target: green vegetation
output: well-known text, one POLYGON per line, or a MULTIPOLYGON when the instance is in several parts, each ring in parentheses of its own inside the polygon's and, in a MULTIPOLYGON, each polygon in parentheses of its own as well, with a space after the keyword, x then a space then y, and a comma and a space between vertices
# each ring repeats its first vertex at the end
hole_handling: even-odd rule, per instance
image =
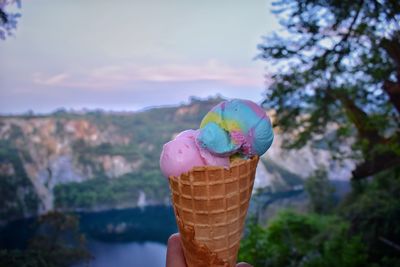
POLYGON ((39 202, 33 186, 26 173, 23 166, 17 150, 11 143, 0 139, 0 165, 8 168, 10 173, 4 173, 0 175, 0 218, 7 218, 9 219, 22 217, 29 214, 35 214, 38 208, 39 202))
POLYGON ((368 249, 368 254, 372 262, 382 262, 382 266, 400 266, 400 224, 400 200, 399 196, 400 188, 400 166, 394 169, 383 172, 378 175, 371 181, 355 181, 354 190, 342 203, 338 212, 341 216, 351 223, 351 233, 361 235, 365 244, 368 249))
POLYGON ((367 266, 367 256, 366 251, 359 237, 348 235, 349 224, 335 216, 328 216, 313 214, 304 215, 289 211, 285 211, 280 213, 277 217, 272 220, 266 228, 253 223, 249 224, 247 237, 242 241, 239 256, 239 261, 245 261, 252 264, 256 267, 261 266, 271 266, 278 267, 283 266, 326 267, 332 267, 341 266, 346 267, 367 266))
POLYGON ((375 267, 400 266, 400 260, 398 256, 400 251, 400 228, 398 223, 400 219, 400 200, 397 195, 400 190, 400 167, 381 174, 371 181, 357 181, 356 189, 342 201, 335 209, 332 205, 330 192, 330 185, 320 183, 323 176, 315 176, 311 178, 319 182, 318 186, 314 181, 306 188, 312 197, 319 185, 321 190, 327 194, 321 193, 322 199, 310 198, 311 207, 320 214, 312 212, 301 214, 291 211, 285 211, 269 221, 266 226, 256 224, 254 220, 249 223, 245 237, 241 244, 239 259, 251 263, 255 266, 270 266, 277 267, 300 266, 319 266, 323 267, 336 266, 371 266, 375 267))
POLYGON ((35 235, 30 241, 27 250, 0 250, 0 266, 15 266, 38 267, 68 267, 82 261, 88 261, 91 257, 85 247, 85 239, 79 232, 79 223, 76 217, 56 212, 51 212, 40 217, 36 224, 35 235))
POLYGON ((18 21, 21 16, 22 15, 18 12, 10 12, 8 8, 6 7, 11 7, 15 9, 15 6, 19 8, 21 8, 21 1, 19 0, 15 0, 11 1, 2 1, 0 8, 0 40, 4 40, 8 37, 13 36, 13 35, 16 30, 18 21))
POLYGON ((121 145, 119 144, 114 145, 110 143, 103 143, 98 146, 94 147, 88 147, 88 153, 89 153, 97 155, 119 155, 123 156, 129 160, 134 160, 140 157, 140 153, 138 149, 136 144, 121 145))
MULTIPOLYGON (((159 157, 163 144, 170 140, 174 134, 186 129, 194 129, 199 126, 201 118, 215 105, 222 99, 213 97, 207 100, 192 98, 190 104, 173 107, 166 107, 156 108, 134 113, 104 112, 100 110, 77 113, 59 110, 50 115, 37 115, 30 113, 16 118, 25 120, 46 119, 54 119, 55 127, 55 140, 71 140, 72 156, 81 167, 91 174, 91 179, 80 183, 75 182, 57 185, 53 190, 55 197, 55 206, 69 210, 76 209, 95 209, 99 207, 110 208, 118 206, 132 206, 136 203, 140 190, 146 194, 147 200, 157 203, 163 203, 167 197, 168 186, 165 179, 159 171, 159 157), (71 120, 104 133, 108 139, 95 146, 84 139, 70 139, 66 126, 71 120), (113 178, 108 177, 106 167, 99 161, 106 160, 103 156, 111 157, 120 156, 134 166, 132 172, 113 178)), ((0 217, 9 219, 22 217, 27 214, 35 214, 38 207, 38 198, 32 185, 24 170, 23 163, 36 163, 31 157, 31 152, 24 149, 21 144, 29 143, 26 139, 30 138, 18 125, 12 124, 6 140, 0 140, 0 164, 10 164, 15 170, 15 174, 0 179, 1 190, 2 194, 1 199, 0 217)), ((37 128, 33 127, 34 134, 40 134, 37 128)))
POLYGON ((145 193, 147 199, 163 202, 168 198, 168 185, 166 180, 159 171, 159 157, 163 144, 169 141, 173 135, 186 129, 194 129, 198 128, 201 118, 215 105, 222 99, 212 99, 205 101, 192 98, 190 104, 179 107, 170 107, 150 109, 142 112, 126 114, 122 113, 108 113, 100 111, 89 112, 83 115, 70 114, 64 111, 58 111, 53 115, 60 119, 85 119, 96 125, 101 130, 115 128, 117 133, 129 138, 129 144, 121 144, 103 143, 97 146, 90 146, 82 140, 77 140, 73 145, 73 150, 76 154, 80 163, 92 168, 94 175, 93 179, 79 183, 58 184, 54 189, 56 207, 68 209, 89 209, 99 207, 113 207, 137 202, 140 190, 145 193), (93 158, 101 155, 122 156, 129 162, 136 161, 141 163, 138 170, 113 179, 107 178, 103 166, 93 163, 93 158), (180 114, 178 110, 185 110, 180 114))
POLYGON ((334 206, 334 193, 335 189, 328 179, 326 170, 322 169, 319 169, 314 172, 315 173, 306 180, 305 187, 308 193, 310 200, 310 210, 316 213, 321 214, 326 214, 331 212, 334 206))
POLYGON ((156 170, 140 173, 130 173, 114 179, 106 178, 98 178, 79 183, 58 184, 54 189, 55 199, 55 206, 59 208, 72 209, 92 209, 98 207, 106 207, 111 208, 116 207, 120 204, 132 203, 129 206, 134 206, 138 199, 140 192, 144 192, 147 199, 154 200, 158 200, 163 203, 169 196, 168 185, 166 179, 161 177, 160 171, 156 170))
MULTIPOLYGON (((284 211, 264 222, 257 219, 249 223, 240 250, 239 259, 261 267, 375 267, 400 266, 400 53, 400 2, 391 0, 318 1, 283 0, 274 3, 275 13, 281 15, 281 24, 287 31, 282 35, 273 35, 259 45, 260 58, 274 65, 275 73, 271 73, 273 82, 266 92, 265 107, 275 111, 275 124, 283 135, 285 149, 296 149, 309 145, 330 151, 335 160, 356 159, 357 165, 352 175, 352 192, 341 201, 334 201, 332 188, 324 171, 317 171, 304 184, 310 200, 308 213, 299 214, 293 211, 284 211)), ((158 159, 163 144, 171 139, 172 135, 185 129, 197 128, 202 117, 219 99, 202 102, 194 98, 188 106, 157 108, 133 114, 96 111, 76 115, 61 109, 52 115, 58 120, 82 119, 91 122, 102 132, 111 128, 130 140, 124 145, 107 142, 93 147, 80 140, 73 144, 79 163, 92 168, 94 178, 81 183, 58 184, 54 189, 56 207, 62 209, 94 209, 100 207, 114 207, 123 203, 136 203, 142 190, 150 200, 162 201, 168 197, 168 185, 159 172, 158 159), (113 179, 107 178, 104 169, 92 159, 100 155, 119 155, 130 161, 143 162, 135 171, 113 179)), ((67 266, 76 260, 88 257, 80 250, 66 248, 60 234, 63 230, 76 227, 73 219, 54 214, 45 218, 51 222, 41 230, 52 235, 35 238, 26 252, 14 251, 0 251, 0 266, 45 266, 67 266)), ((21 157, 29 161, 29 155, 15 149, 12 142, 0 141, 0 164, 13 167, 14 173, 0 177, 0 218, 18 217, 37 209, 38 202, 32 186, 23 169, 21 157)), ((265 162, 268 170, 281 174, 288 188, 303 184, 298 176, 271 162, 265 162)), ((277 200, 296 196, 301 190, 259 194, 262 209, 277 200)), ((11 139, 25 138, 17 126, 11 130, 11 139)), ((4 10, 0 10, 0 38, 7 22, 4 18, 4 10)), ((63 124, 57 121, 57 134, 63 134, 63 124)), ((39 117, 28 113, 23 118, 32 119, 39 117)), ((106 225, 105 221, 99 221, 99 229, 106 225)), ((133 227, 132 221, 127 227, 133 227)))
POLYGON ((275 124, 278 125, 285 139, 283 143, 286 148, 299 148, 309 143, 317 142, 319 147, 326 147, 339 159, 350 158, 359 158, 359 164, 353 172, 353 178, 361 179, 400 164, 400 133, 399 129, 400 111, 400 2, 387 0, 329 1, 309 0, 311 1, 287 0, 274 2, 274 13, 279 15, 284 34, 280 35, 276 34, 265 38, 265 42, 259 45, 260 58, 275 66, 272 75, 273 84, 268 88, 264 102, 265 106, 276 111, 275 124), (354 141, 351 148, 347 144, 350 136, 354 141))
POLYGON ((282 14, 281 23, 287 34, 272 36, 259 46, 261 58, 277 66, 272 76, 274 83, 268 88, 264 105, 276 111, 275 123, 283 133, 285 149, 301 148, 307 144, 329 150, 334 159, 356 158, 357 165, 352 174, 352 192, 339 203, 333 201, 332 188, 329 184, 324 171, 318 171, 306 182, 305 187, 310 198, 310 212, 303 214, 287 211, 270 220, 267 225, 250 223, 238 257, 257 266, 287 267, 298 266, 320 267, 341 266, 366 266, 375 267, 400 266, 400 167, 400 23, 400 2, 367 0, 353 1, 309 1, 289 0, 274 2, 275 14, 282 14))

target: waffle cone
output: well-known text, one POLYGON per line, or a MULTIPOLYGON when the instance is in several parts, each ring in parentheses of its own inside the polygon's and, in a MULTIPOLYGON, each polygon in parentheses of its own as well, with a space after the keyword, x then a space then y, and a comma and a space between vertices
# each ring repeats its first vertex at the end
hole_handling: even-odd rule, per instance
POLYGON ((232 163, 229 169, 215 166, 196 167, 178 177, 170 176, 169 181, 176 220, 181 236, 181 240, 186 262, 188 267, 211 267, 216 266, 235 267, 241 238, 254 181, 258 157, 254 157, 248 160, 232 163))

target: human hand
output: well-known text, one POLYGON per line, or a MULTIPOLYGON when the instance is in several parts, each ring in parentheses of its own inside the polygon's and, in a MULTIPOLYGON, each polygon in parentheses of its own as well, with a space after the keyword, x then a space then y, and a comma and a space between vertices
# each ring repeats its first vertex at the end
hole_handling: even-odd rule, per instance
MULTIPOLYGON (((171 235, 168 241, 167 251, 166 262, 166 267, 187 267, 186 265, 184 256, 183 251, 181 245, 180 236, 178 233, 171 235)), ((239 263, 235 266, 238 267, 252 267, 250 264, 246 263, 239 263)))

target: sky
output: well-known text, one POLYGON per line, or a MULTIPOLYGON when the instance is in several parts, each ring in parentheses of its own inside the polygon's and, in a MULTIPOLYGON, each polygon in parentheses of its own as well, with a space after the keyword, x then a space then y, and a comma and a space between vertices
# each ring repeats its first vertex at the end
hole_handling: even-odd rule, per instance
POLYGON ((84 108, 123 111, 138 110, 153 106, 175 105, 187 102, 190 96, 205 98, 219 94, 229 98, 244 98, 262 102, 269 67, 265 62, 253 59, 258 54, 257 45, 262 42, 262 36, 266 36, 279 28, 277 19, 271 12, 271 2, 264 0, 208 0, 198 1, 176 0, 120 0, 116 1, 102 0, 26 0, 19 11, 22 15, 14 35, 0 42, 0 114, 13 114, 26 112, 45 113, 61 108, 79 110, 84 108))

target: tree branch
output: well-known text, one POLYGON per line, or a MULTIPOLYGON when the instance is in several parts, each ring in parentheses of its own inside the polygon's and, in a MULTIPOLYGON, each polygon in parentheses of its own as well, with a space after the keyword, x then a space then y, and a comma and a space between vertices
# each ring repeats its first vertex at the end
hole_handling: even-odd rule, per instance
POLYGON ((379 236, 379 240, 386 244, 387 245, 397 250, 398 251, 400 251, 400 245, 395 243, 394 242, 387 239, 381 236, 379 236))
MULTIPOLYGON (((318 58, 325 58, 331 53, 336 50, 337 47, 339 46, 343 43, 347 41, 351 34, 353 30, 353 28, 360 14, 362 7, 364 3, 364 0, 361 0, 359 6, 353 19, 350 24, 349 28, 347 32, 339 42, 335 44, 333 48, 331 49, 326 50, 324 54, 320 57, 318 58)), ((343 56, 342 56, 338 58, 334 64, 336 66, 343 56)))
POLYGON ((396 65, 397 73, 397 81, 395 82, 388 80, 384 81, 383 90, 387 93, 392 104, 394 105, 400 115, 400 38, 396 37, 396 35, 400 35, 400 32, 396 32, 393 38, 391 39, 384 38, 381 42, 382 47, 392 59, 396 65))
POLYGON ((352 178, 356 180, 358 180, 366 178, 370 176, 378 173, 386 169, 392 168, 392 167, 400 165, 400 156, 399 156, 392 152, 387 152, 383 154, 379 154, 375 156, 371 159, 365 161, 359 165, 357 165, 355 169, 352 172, 352 178))
POLYGON ((371 144, 381 142, 385 139, 380 136, 378 131, 369 124, 369 119, 368 115, 351 100, 348 96, 341 92, 335 91, 337 90, 327 89, 327 93, 332 97, 340 101, 345 110, 346 114, 348 118, 355 126, 357 130, 360 137, 367 140, 371 144))
POLYGON ((390 100, 397 110, 400 115, 400 82, 394 82, 386 80, 387 81, 384 81, 383 87, 384 91, 388 94, 390 100))

